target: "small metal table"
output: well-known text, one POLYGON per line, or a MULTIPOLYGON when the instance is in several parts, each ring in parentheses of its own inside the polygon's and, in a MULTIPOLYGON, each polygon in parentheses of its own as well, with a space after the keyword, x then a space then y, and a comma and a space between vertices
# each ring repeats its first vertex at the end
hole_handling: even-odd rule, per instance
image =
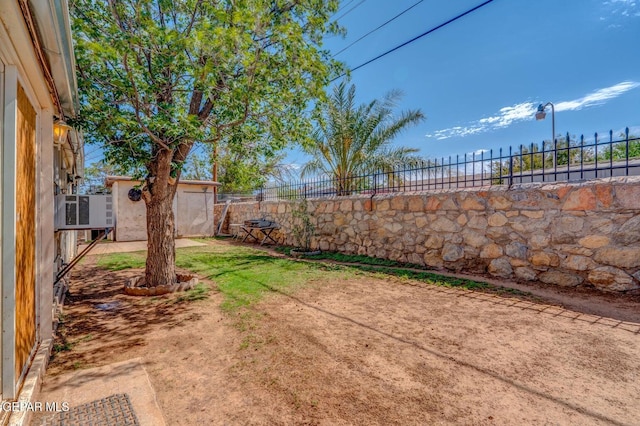
POLYGON ((255 220, 251 220, 245 221, 241 228, 245 233, 245 235, 241 242, 244 242, 249 238, 256 242, 260 241, 260 245, 263 245, 268 239, 275 244, 277 244, 277 242, 271 235, 274 231, 279 229, 279 225, 277 223, 263 219, 257 219, 255 220), (253 233, 255 231, 260 231, 264 236, 261 241, 257 235, 253 233))

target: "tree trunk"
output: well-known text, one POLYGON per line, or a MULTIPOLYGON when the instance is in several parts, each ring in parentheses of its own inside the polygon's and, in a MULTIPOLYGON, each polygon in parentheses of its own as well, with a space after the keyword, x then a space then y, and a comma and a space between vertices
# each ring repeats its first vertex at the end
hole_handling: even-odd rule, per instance
POLYGON ((175 245, 174 236, 175 222, 172 208, 173 200, 173 196, 168 196, 157 202, 148 203, 146 207, 147 217, 147 227, 148 249, 145 274, 146 285, 150 287, 161 285, 168 285, 176 282, 175 261, 175 245))
POLYGON ((143 198, 146 203, 148 250, 145 273, 145 282, 148 287, 154 287, 160 285, 169 285, 176 282, 175 261, 175 243, 174 238, 175 220, 172 207, 178 180, 171 177, 171 165, 172 157, 170 152, 162 151, 157 155, 152 172, 155 172, 155 176, 147 178, 145 187, 143 189, 143 198))

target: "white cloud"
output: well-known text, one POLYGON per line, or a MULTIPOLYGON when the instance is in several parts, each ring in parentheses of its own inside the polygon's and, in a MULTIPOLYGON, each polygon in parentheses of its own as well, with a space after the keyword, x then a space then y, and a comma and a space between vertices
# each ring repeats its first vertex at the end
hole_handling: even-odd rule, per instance
POLYGON ((475 124, 477 125, 463 126, 457 126, 450 128, 438 130, 435 131, 431 134, 426 135, 427 138, 434 138, 438 140, 442 140, 447 139, 451 137, 463 137, 479 133, 486 131, 486 126, 481 124, 475 124))
POLYGON ((482 133, 498 128, 502 128, 507 127, 513 123, 519 121, 530 119, 533 115, 535 111, 535 104, 530 102, 526 102, 515 105, 501 108, 496 115, 485 117, 473 122, 466 126, 459 126, 438 130, 425 136, 428 138, 434 138, 438 140, 442 140, 452 137, 463 137, 475 134, 482 133))
POLYGON ((615 98, 623 94, 640 86, 640 83, 631 81, 625 81, 609 87, 597 90, 581 98, 573 100, 555 103, 555 111, 579 110, 585 107, 600 105, 611 99, 615 98))
POLYGON ((525 102, 509 107, 505 107, 500 110, 500 114, 496 123, 496 127, 506 127, 515 122, 525 120, 530 118, 533 112, 533 107, 531 103, 525 102))
POLYGON ((612 16, 636 17, 640 16, 638 4, 636 0, 611 0, 609 1, 604 1, 602 4, 607 10, 609 14, 614 15, 612 16))
POLYGON ((296 163, 285 163, 283 164, 282 165, 283 169, 290 171, 296 171, 302 168, 302 167, 300 164, 296 163))
MULTIPOLYGON (((522 121, 533 120, 535 112, 537 108, 537 103, 531 102, 523 102, 515 105, 501 108, 497 114, 471 122, 464 126, 458 126, 436 130, 431 133, 424 135, 428 138, 432 138, 438 140, 442 140, 454 137, 464 137, 507 127, 514 123, 522 121)), ((629 91, 640 87, 640 83, 632 81, 624 81, 606 88, 599 89, 580 98, 568 101, 554 102, 554 107, 556 111, 567 111, 580 110, 587 107, 601 105, 612 99, 620 96, 629 91)))

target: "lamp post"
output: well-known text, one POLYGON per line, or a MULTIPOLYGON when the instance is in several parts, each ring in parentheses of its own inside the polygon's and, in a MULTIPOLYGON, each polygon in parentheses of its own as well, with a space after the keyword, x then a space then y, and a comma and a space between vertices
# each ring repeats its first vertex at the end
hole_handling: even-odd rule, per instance
MULTIPOLYGON (((541 120, 545 119, 546 115, 545 110, 547 106, 551 106, 552 116, 552 136, 551 143, 553 147, 553 167, 555 171, 557 159, 557 152, 555 142, 555 113, 554 106, 552 102, 548 102, 545 104, 539 104, 537 111, 535 115, 536 120, 541 120)), ((544 170, 544 163, 543 168, 544 170)))

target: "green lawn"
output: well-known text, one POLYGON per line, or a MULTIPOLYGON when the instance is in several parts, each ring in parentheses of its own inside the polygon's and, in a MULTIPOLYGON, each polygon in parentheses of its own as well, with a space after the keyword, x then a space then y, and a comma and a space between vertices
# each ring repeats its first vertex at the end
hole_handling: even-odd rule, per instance
MULTIPOLYGON (((363 256, 325 255, 323 259, 358 262, 347 266, 330 264, 325 262, 297 261, 291 259, 275 257, 264 251, 239 246, 219 245, 212 242, 207 246, 181 248, 177 249, 176 263, 178 267, 186 269, 204 278, 215 282, 219 291, 225 296, 221 307, 226 310, 231 310, 254 303, 269 293, 286 292, 313 282, 345 279, 359 275, 383 279, 392 277, 423 282, 427 284, 499 293, 514 293, 514 291, 493 286, 483 282, 444 276, 427 271, 413 271, 363 256)), ((109 254, 97 261, 99 266, 112 270, 119 270, 144 267, 145 252, 109 254)))
MULTIPOLYGON (((320 264, 309 264, 271 256, 263 251, 242 247, 209 245, 196 247, 180 248, 176 250, 176 265, 216 283, 218 289, 225 297, 222 308, 228 310, 248 305, 262 298, 263 294, 283 291, 325 278, 327 274, 333 274, 334 278, 354 273, 346 268, 320 264)), ((112 270, 121 270, 131 268, 143 268, 146 256, 146 252, 135 252, 133 253, 120 253, 105 255, 98 262, 98 266, 112 270)))

